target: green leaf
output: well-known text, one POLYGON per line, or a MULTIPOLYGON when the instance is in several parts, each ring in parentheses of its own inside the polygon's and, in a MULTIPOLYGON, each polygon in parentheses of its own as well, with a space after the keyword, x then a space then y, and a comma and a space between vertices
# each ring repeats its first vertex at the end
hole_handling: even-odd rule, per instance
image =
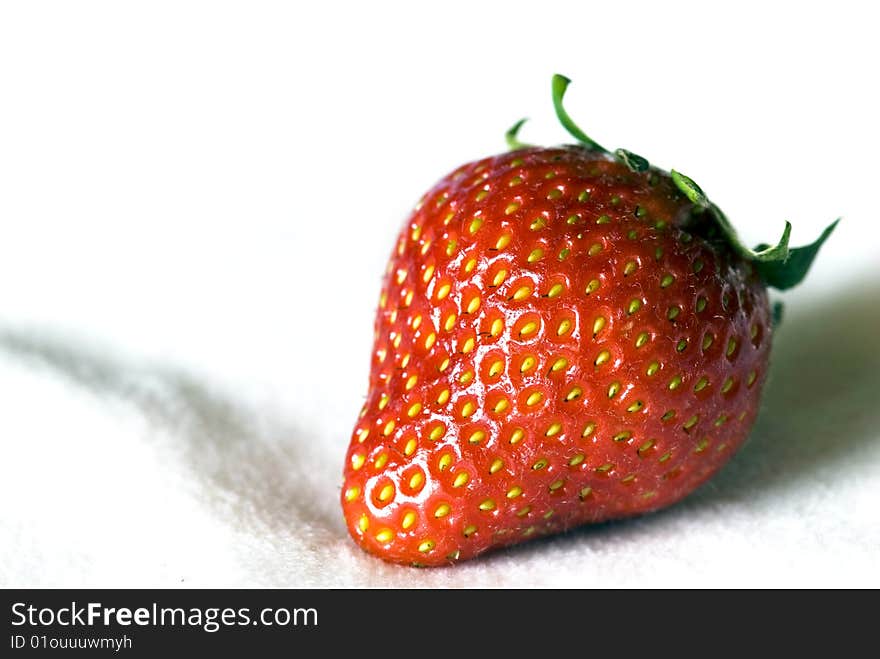
POLYGON ((703 208, 709 208, 709 203, 708 198, 699 186, 689 177, 671 169, 670 174, 675 184, 684 195, 693 203, 703 208))
POLYGON ((608 153, 608 151, 586 135, 574 122, 564 108, 562 102, 567 88, 571 81, 566 77, 559 74, 554 74, 552 81, 552 93, 554 108, 557 116, 560 122, 567 131, 571 135, 584 146, 590 149, 608 153))
POLYGON ((762 262, 786 261, 789 257, 790 251, 788 247, 792 225, 786 221, 784 230, 779 242, 776 246, 771 246, 764 244, 758 245, 754 250, 750 250, 750 258, 755 261, 762 262))
POLYGON ((530 147, 532 145, 524 143, 518 140, 517 136, 520 129, 527 120, 527 118, 522 118, 513 125, 505 134, 505 139, 508 146, 511 150, 516 150, 530 147))
POLYGON ((649 162, 645 158, 624 149, 618 149, 614 152, 618 159, 622 161, 632 172, 645 172, 649 167, 649 162))
POLYGON ((787 290, 797 285, 803 280, 812 264, 819 250, 834 230, 839 222, 839 217, 824 230, 817 240, 810 244, 805 246, 788 250, 787 258, 774 260, 756 260, 755 267, 767 285, 782 290, 787 290))

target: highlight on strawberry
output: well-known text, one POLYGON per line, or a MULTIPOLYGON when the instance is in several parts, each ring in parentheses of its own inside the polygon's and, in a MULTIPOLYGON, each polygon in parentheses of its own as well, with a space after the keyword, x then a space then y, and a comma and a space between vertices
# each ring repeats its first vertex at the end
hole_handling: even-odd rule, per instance
POLYGON ((562 103, 569 80, 557 74, 551 82, 557 119, 578 144, 552 148, 519 143, 520 121, 506 134, 511 151, 460 166, 427 191, 404 224, 386 270, 378 306, 368 394, 346 454, 341 501, 348 531, 361 548, 391 562, 433 567, 471 558, 489 550, 586 524, 646 513, 677 502, 714 475, 745 441, 756 417, 770 353, 774 325, 766 288, 788 289, 801 281, 836 222, 807 247, 789 248, 790 223, 775 245, 744 246, 724 214, 689 176, 653 167, 645 158, 624 149, 609 151, 587 136, 572 120, 562 103))

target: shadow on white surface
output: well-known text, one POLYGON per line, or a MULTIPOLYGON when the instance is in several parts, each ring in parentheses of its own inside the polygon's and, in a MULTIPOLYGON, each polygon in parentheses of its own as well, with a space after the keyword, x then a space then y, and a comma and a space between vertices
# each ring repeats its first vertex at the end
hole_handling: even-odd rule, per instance
POLYGON ((209 384, 180 369, 162 366, 136 366, 86 345, 64 339, 47 332, 0 329, 0 349, 70 381, 109 405, 126 404, 134 406, 150 427, 170 435, 175 440, 170 452, 178 454, 211 502, 227 512, 226 517, 247 525, 249 521, 279 533, 303 523, 313 528, 333 529, 338 514, 302 503, 319 500, 301 466, 309 460, 302 453, 306 447, 300 430, 266 411, 259 413, 222 394, 209 384))

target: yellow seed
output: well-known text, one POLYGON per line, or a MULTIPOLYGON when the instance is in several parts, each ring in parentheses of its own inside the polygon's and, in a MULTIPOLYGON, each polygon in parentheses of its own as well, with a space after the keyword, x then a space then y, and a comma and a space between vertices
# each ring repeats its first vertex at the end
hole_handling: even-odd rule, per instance
POLYGON ((733 386, 734 382, 733 378, 727 378, 723 384, 721 389, 722 393, 727 393, 733 386))
POLYGON ((402 336, 398 333, 394 338, 392 342, 392 346, 396 349, 398 349, 400 345, 402 336))
POLYGON ((405 530, 409 529, 415 523, 416 519, 416 514, 411 511, 407 511, 402 518, 401 527, 405 530))
POLYGON ((387 453, 381 453, 374 462, 374 469, 378 470, 382 469, 388 461, 389 457, 387 453))
POLYGON ((452 459, 452 454, 446 453, 441 456, 438 462, 438 466, 440 471, 444 471, 451 465, 452 459))
POLYGON ((494 474, 498 472, 503 466, 503 460, 496 458, 491 464, 489 470, 489 474, 494 474))
POLYGON ((491 499, 486 499, 479 504, 479 509, 483 511, 489 511, 493 510, 496 506, 495 502, 491 499))
POLYGON ((536 362, 535 358, 531 356, 526 356, 523 360, 520 367, 520 372, 524 373, 530 370, 535 366, 536 362))
POLYGON ((369 527, 369 520, 366 514, 362 514, 359 519, 358 526, 361 532, 366 532, 369 527))
POLYGON ((492 337, 496 337, 500 335, 503 331, 504 325, 503 321, 499 318, 494 320, 491 325, 490 330, 490 334, 492 337))
POLYGON ((495 247, 496 250, 503 250, 510 242, 512 238, 510 234, 503 234, 497 241, 495 247))
POLYGON ((708 378, 703 377, 694 385, 694 392, 698 392, 705 388, 708 384, 708 378))
POLYGON ((514 202, 509 204, 508 205, 505 209, 504 214, 509 215, 515 212, 519 209, 520 205, 518 203, 514 202))
POLYGON ((409 363, 411 358, 411 354, 408 353, 402 358, 401 363, 401 368, 405 368, 407 367, 409 363))
POLYGON ((447 283, 443 283, 437 290, 436 293, 436 297, 439 301, 445 299, 448 295, 451 289, 451 285, 447 283))
POLYGON ((699 419, 699 415, 694 415, 683 424, 684 429, 689 430, 698 423, 699 419))
POLYGON ((351 456, 351 462, 353 470, 358 470, 364 465, 365 461, 365 455, 356 453, 351 456))
POLYGON ((634 261, 629 261, 625 264, 624 271, 624 276, 628 276, 635 272, 638 268, 638 264, 634 261))
POLYGON ((637 400, 627 408, 628 413, 629 412, 635 412, 639 410, 643 407, 644 403, 640 400, 637 400))
POLYGON ((590 487, 585 487, 580 490, 579 495, 580 500, 584 500, 589 497, 592 492, 592 488, 590 487))
POLYGON ((635 343, 636 348, 640 348, 646 344, 650 338, 648 332, 641 332, 638 336, 635 343))
POLYGON ((380 296, 379 303, 379 308, 383 309, 386 307, 387 303, 387 292, 383 291, 380 296))
POLYGON ((417 442, 415 438, 410 438, 407 442, 404 448, 404 454, 408 457, 412 455, 415 451, 417 447, 417 442))
POLYGON ((681 385, 682 380, 681 376, 677 375, 669 382, 668 388, 671 390, 675 390, 681 385))
POLYGON ((413 474, 409 480, 409 487, 414 490, 419 488, 423 484, 424 480, 424 474, 420 471, 418 471, 413 474))
POLYGON ((737 346, 737 343, 736 339, 732 338, 728 341, 726 352, 726 357, 731 357, 736 350, 737 346))
POLYGON ((547 297, 554 298, 558 296, 563 292, 564 288, 565 287, 561 284, 558 283, 553 285, 547 293, 547 297))
POLYGON ((481 227, 484 221, 480 218, 474 218, 469 225, 468 229, 471 234, 475 234, 481 227))
POLYGON ((600 288, 600 281, 597 279, 592 279, 588 284, 585 290, 585 294, 589 295, 593 293, 600 288))
POLYGON ((536 391, 529 395, 526 401, 526 406, 532 406, 538 403, 542 400, 542 394, 536 391))
POLYGON ((508 499, 512 499, 517 497, 521 495, 523 490, 520 486, 515 486, 508 490, 506 494, 508 499))
POLYGON ((360 488, 355 486, 347 489, 345 493, 345 497, 346 501, 350 502, 354 500, 359 496, 360 492, 360 488))
POLYGON ((542 249, 538 248, 531 251, 527 259, 528 263, 533 263, 541 259, 544 253, 542 249))
POLYGON ((512 297, 514 300, 519 301, 526 298, 531 294, 532 290, 529 286, 523 285, 518 288, 514 293, 512 297))
POLYGON ((393 324, 397 321, 398 315, 398 310, 396 309, 392 311, 389 317, 389 321, 392 325, 393 324))
POLYGON ((362 443, 366 440, 369 435, 369 429, 363 428, 359 430, 358 429, 357 433, 358 443, 362 443))
POLYGON ((404 302, 403 306, 405 307, 409 307, 412 301, 414 293, 411 289, 406 295, 404 299, 404 302))
POLYGON ((544 469, 547 465, 548 464, 547 460, 542 458, 537 461, 532 465, 532 469, 535 470, 539 470, 544 469))
POLYGON ((581 438, 585 438, 591 435, 595 431, 596 427, 595 422, 589 422, 585 427, 582 433, 581 438))
POLYGON ((527 336, 535 332, 538 327, 538 323, 533 321, 529 321, 523 325, 519 332, 521 337, 527 336))
POLYGON ((462 347, 462 353, 467 353, 471 352, 474 348, 475 344, 475 340, 471 337, 467 338, 462 347))
POLYGON ((563 369, 567 367, 568 364, 568 360, 564 358, 559 358, 555 360, 551 367, 551 371, 556 372, 563 369))
POLYGON ((410 376, 407 380, 405 384, 405 390, 408 391, 414 387, 418 380, 418 376, 414 374, 410 376))
POLYGON ((437 369, 441 372, 445 371, 447 367, 448 367, 450 362, 449 358, 445 358, 441 363, 437 369))
POLYGON ((413 318, 412 325, 413 330, 417 330, 420 325, 421 325, 422 319, 423 319, 421 314, 418 314, 413 318))
MULTIPOLYGON (((478 202, 483 201, 488 195, 488 191, 485 189, 481 189, 478 193, 474 199, 478 202)), ((476 179, 476 182, 478 182, 482 179, 476 179)))
POLYGON ((453 487, 457 488, 461 487, 467 483, 469 479, 469 473, 462 471, 457 474, 454 479, 453 483, 453 487))
POLYGON ((428 350, 433 346, 436 340, 436 334, 432 332, 432 333, 427 336, 424 343, 425 348, 428 350))
POLYGON ((545 227, 546 227, 546 221, 544 218, 540 217, 533 220, 530 224, 530 230, 537 231, 545 227))
POLYGON ((492 410, 496 413, 502 413, 508 408, 509 404, 508 400, 505 398, 501 398, 503 399, 498 400, 492 410))
POLYGON ((604 316, 600 316, 595 319, 593 326, 593 337, 597 336, 600 331, 605 327, 607 321, 604 316))
POLYGON ((522 441, 525 435, 524 429, 517 427, 511 434, 509 441, 510 444, 514 445, 522 441))
POLYGON ((613 469, 614 465, 610 463, 606 463, 596 468, 596 471, 600 473, 607 473, 613 469))
POLYGON ((435 268, 432 264, 426 268, 422 278, 424 283, 428 283, 434 274, 435 268))
POLYGON ((673 283, 675 279, 673 275, 669 274, 665 274, 662 278, 660 282, 661 288, 665 288, 669 286, 673 283))
POLYGON ((446 331, 450 331, 454 328, 456 319, 456 314, 453 313, 446 317, 444 328, 446 331))
POLYGON ((585 454, 579 453, 570 459, 569 464, 571 466, 576 466, 582 463, 585 458, 585 454))
POLYGON ((477 263, 475 258, 470 258, 465 264, 464 271, 468 274, 472 272, 475 268, 477 263))
POLYGON ((629 304, 627 310, 630 315, 636 312, 640 309, 642 304, 639 299, 632 299, 629 304))
POLYGON ((455 252, 457 245, 457 241, 453 239, 448 242, 445 252, 447 256, 451 257, 455 252))
POLYGON ((466 309, 468 314, 472 314, 476 312, 479 308, 480 304, 480 297, 475 295, 469 302, 466 309))
POLYGON ((599 366, 609 361, 611 357, 609 350, 604 350, 599 353, 594 362, 595 366, 599 366))
POLYGON ((621 384, 616 381, 609 386, 607 394, 608 398, 612 398, 616 396, 619 392, 621 388, 621 384))
POLYGON ((528 515, 531 510, 531 506, 527 505, 522 508, 516 512, 516 515, 521 518, 526 516, 527 515, 528 515))
POLYGON ((551 491, 555 491, 561 488, 564 484, 564 480, 560 479, 559 479, 550 484, 549 489, 551 491))
POLYGON ((390 401, 390 397, 386 394, 381 394, 380 400, 378 404, 378 408, 380 411, 385 409, 390 401))
POLYGON ((468 439, 469 443, 476 444, 481 442, 486 438, 486 433, 482 430, 478 430, 473 432, 468 439))
POLYGON ((653 439, 649 439, 641 445, 638 449, 638 454, 641 456, 653 447, 655 442, 653 439))
POLYGON ((474 525, 469 525, 463 530, 463 534, 465 537, 469 537, 474 534, 477 530, 477 527, 474 525))
POLYGON ((565 395, 565 401, 569 402, 578 398, 582 395, 583 391, 581 387, 575 386, 565 395))
POLYGON ((588 252, 589 256, 595 256, 601 252, 603 248, 600 243, 595 243, 589 248, 588 252))
POLYGON ((444 405, 448 401, 450 397, 450 393, 449 389, 445 389, 441 391, 436 400, 437 404, 444 405))
POLYGON ((441 518, 445 516, 449 513, 451 509, 448 504, 443 503, 436 508, 434 512, 434 518, 441 518))
POLYGON ((393 485, 389 484, 384 486, 380 492, 378 497, 380 501, 384 502, 389 500, 393 497, 394 493, 394 489, 393 485))
POLYGON ((472 415, 476 409, 476 407, 474 403, 470 401, 466 401, 461 409, 461 415, 466 418, 472 415))
POLYGON ((435 545, 434 541, 430 540, 425 540, 418 546, 418 551, 422 553, 427 553, 434 549, 435 545))
POLYGON ((445 433, 445 427, 441 424, 433 426, 435 427, 430 431, 429 437, 432 441, 436 441, 440 439, 445 433))
POLYGON ((554 188, 548 193, 546 198, 549 200, 554 200, 559 198, 562 196, 562 192, 559 188, 554 188))
POLYGON ((554 436, 558 434, 562 428, 562 423, 555 422, 550 425, 545 433, 545 436, 550 437, 554 436))
POLYGON ((377 541, 384 544, 390 542, 394 536, 393 532, 389 529, 386 528, 381 530, 377 533, 375 537, 377 541))
POLYGON ((648 367, 646 371, 647 376, 652 376, 658 372, 659 368, 659 364, 656 362, 652 362, 648 367))
POLYGON ((472 381, 475 375, 473 370, 468 370, 464 372, 459 376, 459 381, 461 384, 466 385, 472 381))
POLYGON ((492 286, 497 287, 501 285, 506 278, 508 273, 507 269, 503 269, 497 272, 492 281, 492 286))
POLYGON ((694 452, 699 453, 703 452, 709 444, 708 438, 703 438, 695 447, 694 452))
POLYGON ((490 365, 489 374, 490 377, 494 377, 498 375, 503 369, 503 365, 504 365, 502 360, 497 360, 490 365))
POLYGON ((563 319, 560 323, 557 329, 557 335, 561 336, 567 333, 571 329, 572 325, 571 320, 567 319, 563 319))

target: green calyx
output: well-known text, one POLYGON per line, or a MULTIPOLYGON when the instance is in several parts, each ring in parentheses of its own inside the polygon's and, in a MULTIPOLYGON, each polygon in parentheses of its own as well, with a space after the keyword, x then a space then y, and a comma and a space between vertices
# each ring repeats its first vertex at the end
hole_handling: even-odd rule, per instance
MULTIPOLYGON (((711 202, 701 188, 690 178, 672 169, 669 174, 676 187, 694 206, 697 214, 706 213, 735 252, 751 263, 767 286, 782 290, 786 290, 799 284, 805 277, 821 247, 837 226, 839 218, 829 225, 815 241, 805 246, 794 248, 789 247, 791 224, 786 221, 782 235, 776 245, 760 244, 752 250, 742 243, 731 223, 717 205, 711 202)), ((563 98, 571 80, 564 76, 554 73, 551 86, 554 109, 560 124, 586 150, 612 155, 635 173, 647 172, 651 166, 647 159, 625 149, 617 149, 612 153, 593 140, 573 121, 563 105, 563 98)), ((508 146, 514 150, 532 146, 518 140, 518 132, 527 119, 521 119, 508 130, 505 136, 508 146)))

